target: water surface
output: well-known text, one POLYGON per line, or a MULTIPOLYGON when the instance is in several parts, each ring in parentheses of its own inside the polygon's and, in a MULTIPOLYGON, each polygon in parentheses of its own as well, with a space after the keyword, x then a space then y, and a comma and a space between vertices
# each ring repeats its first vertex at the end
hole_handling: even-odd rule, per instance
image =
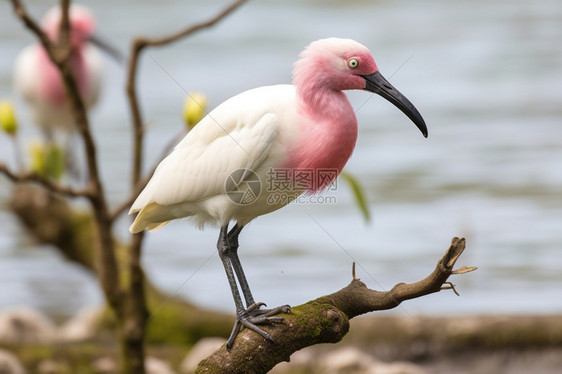
MULTIPOLYGON (((390 289, 395 283, 416 281, 430 273, 453 236, 466 236, 469 245, 459 265, 479 266, 478 272, 453 278, 462 297, 446 292, 405 303, 393 313, 421 314, 486 313, 562 313, 561 283, 562 199, 562 9, 557 1, 377 1, 255 1, 247 4, 219 26, 173 46, 148 52, 141 65, 139 85, 144 117, 149 121, 146 169, 159 157, 162 147, 182 128, 180 113, 186 90, 206 92, 213 106, 239 92, 257 86, 289 82, 292 64, 303 47, 313 40, 330 36, 351 37, 370 47, 383 74, 416 105, 425 117, 431 135, 425 140, 404 115, 382 99, 364 92, 349 93, 361 126, 357 148, 346 169, 358 177, 368 193, 373 220, 364 223, 344 183, 326 193, 335 196, 338 204, 296 204, 256 220, 242 233, 240 253, 256 298, 270 304, 297 304, 341 288, 351 280, 351 262, 358 262, 358 276, 374 289, 390 289)), ((0 307, 27 304, 55 314, 71 314, 83 306, 102 302, 93 277, 63 259, 51 248, 33 243, 6 209, 12 185, 0 177, 0 285, 0 307)), ((143 262, 151 279, 169 293, 175 292, 208 307, 231 311, 233 306, 223 270, 215 251, 217 230, 200 231, 181 220, 148 237, 143 262)), ((134 34, 163 35, 215 13, 225 2, 170 1, 100 1, 90 4, 98 16, 100 31, 126 52, 134 34)), ((108 60, 104 96, 92 115, 104 179, 115 204, 127 195, 130 158, 129 116, 124 95, 124 69, 108 60)), ((11 88, 11 64, 20 48, 34 40, 12 16, 8 3, 2 3, 0 15, 0 97, 14 97, 11 88)), ((35 135, 21 101, 17 102, 25 139, 35 135)), ((1 159, 13 163, 10 141, 0 136, 1 159)), ((39 16, 49 7, 50 2, 35 1, 28 7, 39 16)), ((128 219, 120 220, 116 235, 126 239, 128 219)))

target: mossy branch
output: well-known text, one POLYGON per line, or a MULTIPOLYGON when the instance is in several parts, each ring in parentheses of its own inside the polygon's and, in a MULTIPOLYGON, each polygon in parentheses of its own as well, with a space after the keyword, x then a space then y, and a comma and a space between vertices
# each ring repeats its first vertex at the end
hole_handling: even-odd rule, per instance
POLYGON ((455 237, 432 273, 422 280, 411 284, 399 283, 390 290, 383 292, 369 289, 362 281, 354 278, 348 286, 336 292, 293 308, 291 313, 282 315, 285 319, 283 323, 262 328, 271 334, 275 342, 266 341, 262 337, 247 329, 241 332, 235 342, 233 348, 229 351, 223 346, 201 362, 195 373, 266 373, 279 362, 288 361, 291 354, 305 347, 321 343, 334 343, 340 341, 349 329, 349 320, 357 316, 368 312, 391 309, 399 305, 402 301, 427 295, 455 286, 445 286, 451 274, 460 274, 475 270, 475 267, 463 267, 457 270, 453 270, 456 261, 465 249, 465 239, 460 239, 455 237))

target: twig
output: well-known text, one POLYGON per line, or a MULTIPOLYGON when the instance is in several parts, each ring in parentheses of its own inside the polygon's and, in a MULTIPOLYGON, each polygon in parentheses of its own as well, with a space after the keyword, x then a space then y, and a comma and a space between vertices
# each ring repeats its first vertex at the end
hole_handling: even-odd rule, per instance
MULTIPOLYGON (((132 118, 133 132, 133 148, 131 186, 131 195, 108 217, 111 222, 132 203, 140 191, 146 185, 152 173, 141 182, 143 154, 144 124, 141 113, 136 86, 139 60, 142 52, 148 46, 156 47, 166 45, 192 34, 201 29, 212 26, 224 18, 247 0, 238 0, 233 3, 208 21, 198 23, 170 36, 158 39, 151 39, 139 37, 133 41, 128 68, 126 90, 132 118)), ((126 371, 138 373, 144 372, 143 359, 143 341, 146 325, 147 315, 144 297, 144 275, 141 265, 142 246, 144 233, 133 234, 130 246, 129 272, 130 280, 128 294, 126 299, 127 309, 126 321, 128 328, 124 333, 125 348, 129 357, 136 362, 134 366, 128 367, 126 371)))
POLYGON ((0 173, 4 175, 13 182, 18 183, 27 183, 29 182, 39 184, 51 192, 64 196, 73 198, 78 197, 91 197, 93 192, 88 188, 82 189, 78 189, 68 186, 64 186, 41 175, 33 172, 23 172, 15 173, 8 168, 6 164, 0 163, 0 173))
POLYGON ((12 0, 14 12, 39 39, 46 51, 51 61, 60 72, 75 123, 84 144, 88 171, 90 193, 86 195, 90 203, 98 227, 99 241, 98 261, 100 269, 99 274, 100 282, 109 303, 118 315, 121 311, 122 291, 120 285, 117 265, 114 253, 114 243, 112 234, 111 221, 109 217, 105 195, 98 168, 95 143, 91 133, 87 111, 79 91, 77 83, 72 70, 70 58, 72 50, 69 33, 70 29, 68 17, 70 0, 61 0, 62 21, 58 43, 52 42, 41 28, 26 12, 19 0, 12 0))
POLYGON ((234 11, 248 0, 236 0, 222 10, 213 17, 205 21, 194 24, 176 33, 160 38, 139 38, 138 41, 140 49, 144 48, 145 46, 158 47, 166 45, 179 40, 193 34, 194 33, 203 29, 212 27, 234 11))
POLYGON ((444 283, 444 284, 441 288, 441 290, 449 290, 449 289, 453 291, 457 296, 461 296, 460 295, 456 289, 456 286, 451 282, 448 281, 444 283))
MULTIPOLYGON (((46 34, 41 28, 38 23, 29 17, 25 9, 19 0, 11 0, 13 7, 15 15, 23 21, 27 28, 31 30, 39 39, 41 43, 47 51, 47 54, 51 52, 53 48, 53 44, 46 34)), ((54 59, 54 56, 48 55, 53 59, 54 59)))
POLYGON ((142 148, 144 133, 144 123, 142 119, 136 87, 136 78, 138 70, 138 65, 142 51, 147 47, 161 47, 193 34, 203 29, 211 27, 233 12, 248 0, 236 0, 216 15, 208 20, 195 24, 169 36, 158 38, 137 37, 132 44, 128 69, 126 88, 132 117, 134 134, 133 149, 132 186, 136 186, 139 182, 141 178, 142 162, 142 148))

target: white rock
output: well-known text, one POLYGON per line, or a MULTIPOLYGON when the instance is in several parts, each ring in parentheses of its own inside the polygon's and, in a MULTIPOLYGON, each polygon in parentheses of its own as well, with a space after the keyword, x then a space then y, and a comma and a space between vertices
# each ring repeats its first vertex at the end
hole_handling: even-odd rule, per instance
POLYGON ((312 368, 316 361, 317 353, 315 347, 309 347, 296 352, 292 354, 290 358, 290 362, 282 362, 276 365, 268 374, 277 374, 290 373, 298 370, 305 371, 311 371, 312 368))
POLYGON ((58 362, 52 359, 43 359, 39 364, 37 368, 37 373, 40 374, 57 374, 63 372, 67 372, 68 370, 65 365, 64 363, 58 362))
POLYGON ((202 339, 196 343, 181 363, 180 368, 180 373, 192 373, 197 367, 200 361, 208 356, 223 345, 226 341, 225 339, 216 337, 214 338, 208 338, 202 339))
POLYGON ((10 352, 6 350, 0 349, 0 374, 25 374, 26 372, 16 356, 10 352))
POLYGON ((112 358, 108 357, 101 357, 92 362, 92 368, 95 373, 100 374, 110 374, 117 373, 117 364, 112 358))
POLYGON ((417 365, 405 362, 396 362, 386 363, 381 361, 367 353, 355 347, 344 347, 331 352, 324 353, 318 360, 318 371, 327 374, 353 373, 356 374, 428 374, 425 370, 417 365))
POLYGON ((82 309, 72 318, 67 321, 60 327, 58 336, 61 341, 69 342, 86 340, 93 337, 96 332, 103 315, 103 309, 96 307, 87 307, 82 309))
POLYGON ((328 374, 349 373, 367 373, 370 368, 377 362, 373 357, 366 353, 355 347, 345 347, 333 351, 322 354, 318 361, 318 368, 320 372, 328 374))
POLYGON ((426 370, 414 364, 403 362, 395 362, 389 363, 379 362, 376 363, 369 369, 368 374, 428 374, 426 370))
POLYGON ((145 360, 145 370, 147 374, 176 374, 167 362, 151 356, 148 356, 145 360))
MULTIPOLYGON (((152 356, 145 357, 145 372, 148 374, 176 374, 172 369, 168 363, 152 356)), ((92 363, 92 368, 96 374, 113 374, 118 372, 118 365, 116 361, 112 358, 108 357, 103 357, 96 360, 92 363)))
POLYGON ((34 309, 26 307, 16 307, 0 311, 0 342, 15 344, 38 343, 49 343, 54 341, 56 336, 56 328, 53 322, 40 312, 34 309))

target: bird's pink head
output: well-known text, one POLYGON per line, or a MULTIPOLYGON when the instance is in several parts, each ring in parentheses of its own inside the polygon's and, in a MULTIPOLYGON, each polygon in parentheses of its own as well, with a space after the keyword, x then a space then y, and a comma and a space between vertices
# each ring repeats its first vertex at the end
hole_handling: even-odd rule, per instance
POLYGON ((293 83, 299 88, 299 92, 306 95, 307 91, 323 88, 336 90, 359 89, 364 89, 366 85, 365 79, 360 76, 372 74, 379 70, 369 50, 363 45, 351 39, 327 38, 312 42, 300 55, 300 59, 295 63, 293 73, 293 83))
MULTIPOLYGON (((69 11, 69 18, 71 30, 71 41, 74 47, 81 47, 93 33, 95 28, 95 19, 91 11, 84 6, 76 4, 71 4, 69 11)), ((42 26, 45 31, 51 40, 57 40, 62 16, 61 10, 59 6, 55 6, 46 13, 42 20, 42 26)))

